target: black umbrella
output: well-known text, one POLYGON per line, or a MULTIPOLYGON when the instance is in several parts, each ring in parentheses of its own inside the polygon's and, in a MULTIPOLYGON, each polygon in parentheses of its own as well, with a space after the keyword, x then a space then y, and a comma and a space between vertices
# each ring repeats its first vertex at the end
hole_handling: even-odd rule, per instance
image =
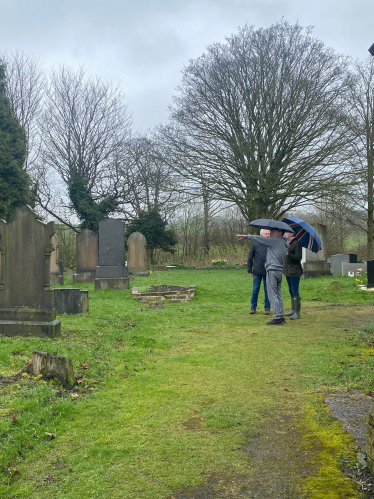
POLYGON ((276 229, 284 231, 291 232, 295 233, 294 229, 289 225, 286 223, 275 220, 269 219, 258 219, 249 223, 248 225, 254 227, 262 229, 269 229, 271 230, 276 229))

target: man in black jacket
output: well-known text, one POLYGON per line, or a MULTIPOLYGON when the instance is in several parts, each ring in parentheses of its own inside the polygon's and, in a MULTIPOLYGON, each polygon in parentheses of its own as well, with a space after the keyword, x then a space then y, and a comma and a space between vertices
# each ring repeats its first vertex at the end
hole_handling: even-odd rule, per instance
MULTIPOLYGON (((265 314, 270 315, 270 305, 267 293, 266 282, 266 275, 265 264, 267 249, 265 246, 254 241, 252 247, 249 253, 247 264, 247 269, 250 276, 253 277, 253 287, 251 299, 251 307, 250 314, 256 313, 257 304, 259 291, 261 286, 261 282, 263 279, 263 284, 265 296, 265 314)), ((262 228, 259 234, 264 237, 270 237, 270 231, 262 228)))

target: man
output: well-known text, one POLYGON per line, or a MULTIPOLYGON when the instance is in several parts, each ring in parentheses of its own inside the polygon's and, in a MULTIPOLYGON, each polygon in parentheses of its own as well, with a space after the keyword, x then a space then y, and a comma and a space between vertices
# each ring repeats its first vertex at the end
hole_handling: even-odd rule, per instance
MULTIPOLYGON (((266 282, 265 260, 266 260, 267 249, 264 245, 254 242, 249 253, 247 264, 247 269, 249 274, 253 279, 253 288, 251 298, 251 305, 250 314, 255 314, 256 312, 259 291, 261 286, 261 282, 263 281, 264 292, 265 296, 265 315, 270 315, 270 305, 267 293, 266 282)), ((270 237, 270 230, 265 229, 261 229, 259 234, 263 237, 268 238, 270 237)))
POLYGON ((236 234, 240 241, 245 238, 252 240, 268 247, 265 265, 266 273, 267 291, 271 306, 274 313, 274 319, 266 325, 281 325, 285 323, 285 320, 283 314, 283 300, 281 290, 281 286, 283 271, 283 263, 289 246, 287 241, 283 236, 283 230, 273 229, 272 232, 272 237, 266 238, 262 236, 250 235, 242 235, 236 234))

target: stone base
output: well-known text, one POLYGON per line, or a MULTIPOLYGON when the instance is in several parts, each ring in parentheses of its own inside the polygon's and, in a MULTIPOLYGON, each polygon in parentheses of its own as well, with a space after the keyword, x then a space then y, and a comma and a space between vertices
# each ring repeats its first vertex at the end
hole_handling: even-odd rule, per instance
POLYGON ((327 262, 320 262, 316 261, 318 262, 304 262, 303 266, 304 278, 323 276, 330 276, 331 274, 331 264, 327 262))
POLYGON ((95 291, 104 289, 109 288, 119 290, 121 291, 125 290, 129 290, 129 278, 96 278, 95 281, 95 291))
POLYGON ((51 274, 50 277, 50 285, 52 286, 59 285, 63 285, 63 275, 59 275, 51 274))
POLYGON ((45 337, 55 338, 61 336, 61 322, 57 320, 54 320, 50 322, 38 321, 0 321, 0 334, 4 336, 10 336, 8 337, 19 336, 24 336, 45 337))
POLYGON ((61 314, 65 313, 69 315, 80 314, 88 314, 89 310, 89 295, 87 290, 82 290, 82 291, 78 288, 60 288, 54 290, 54 303, 56 311, 61 314))
POLYGON ((86 272, 73 274, 73 283, 79 283, 94 282, 96 277, 96 271, 92 271, 90 272, 86 272))
POLYGON ((129 270, 129 274, 131 275, 144 276, 149 276, 149 270, 129 270))
POLYGON ((151 270, 154 271, 168 271, 168 267, 165 265, 153 265, 152 267, 151 265, 151 270))

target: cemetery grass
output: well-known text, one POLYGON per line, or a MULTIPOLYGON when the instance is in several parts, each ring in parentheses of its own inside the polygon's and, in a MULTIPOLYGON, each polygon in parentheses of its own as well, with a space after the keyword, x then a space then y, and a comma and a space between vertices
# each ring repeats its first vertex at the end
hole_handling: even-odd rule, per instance
MULTIPOLYGON (((374 346, 373 294, 358 289, 353 278, 341 278, 342 290, 336 293, 329 291, 330 278, 309 279, 301 281, 302 319, 279 327, 266 327, 267 318, 263 314, 262 292, 257 315, 248 316, 251 282, 246 270, 154 272, 149 278, 136 278, 132 286, 161 285, 196 285, 196 299, 186 303, 166 303, 163 309, 151 309, 135 301, 128 292, 109 290, 94 292, 92 283, 80 287, 90 290, 90 312, 88 316, 58 316, 62 323, 62 337, 56 340, 37 338, 0 338, 0 376, 9 383, 0 383, 0 497, 59 498, 156 498, 191 497, 201 484, 215 477, 216 497, 246 498, 259 472, 259 464, 247 448, 279 411, 294 415, 292 425, 297 431, 297 449, 309 456, 307 474, 291 477, 304 491, 298 497, 329 498, 359 498, 356 485, 345 477, 340 469, 343 462, 355 465, 356 456, 352 439, 330 415, 322 397, 329 392, 357 389, 369 393, 373 390, 374 346), (71 391, 26 374, 15 377, 25 366, 34 349, 71 357, 82 382, 71 391)), ((289 304, 288 293, 284 285, 285 306, 289 304)), ((284 460, 300 459, 290 454, 284 460)))

